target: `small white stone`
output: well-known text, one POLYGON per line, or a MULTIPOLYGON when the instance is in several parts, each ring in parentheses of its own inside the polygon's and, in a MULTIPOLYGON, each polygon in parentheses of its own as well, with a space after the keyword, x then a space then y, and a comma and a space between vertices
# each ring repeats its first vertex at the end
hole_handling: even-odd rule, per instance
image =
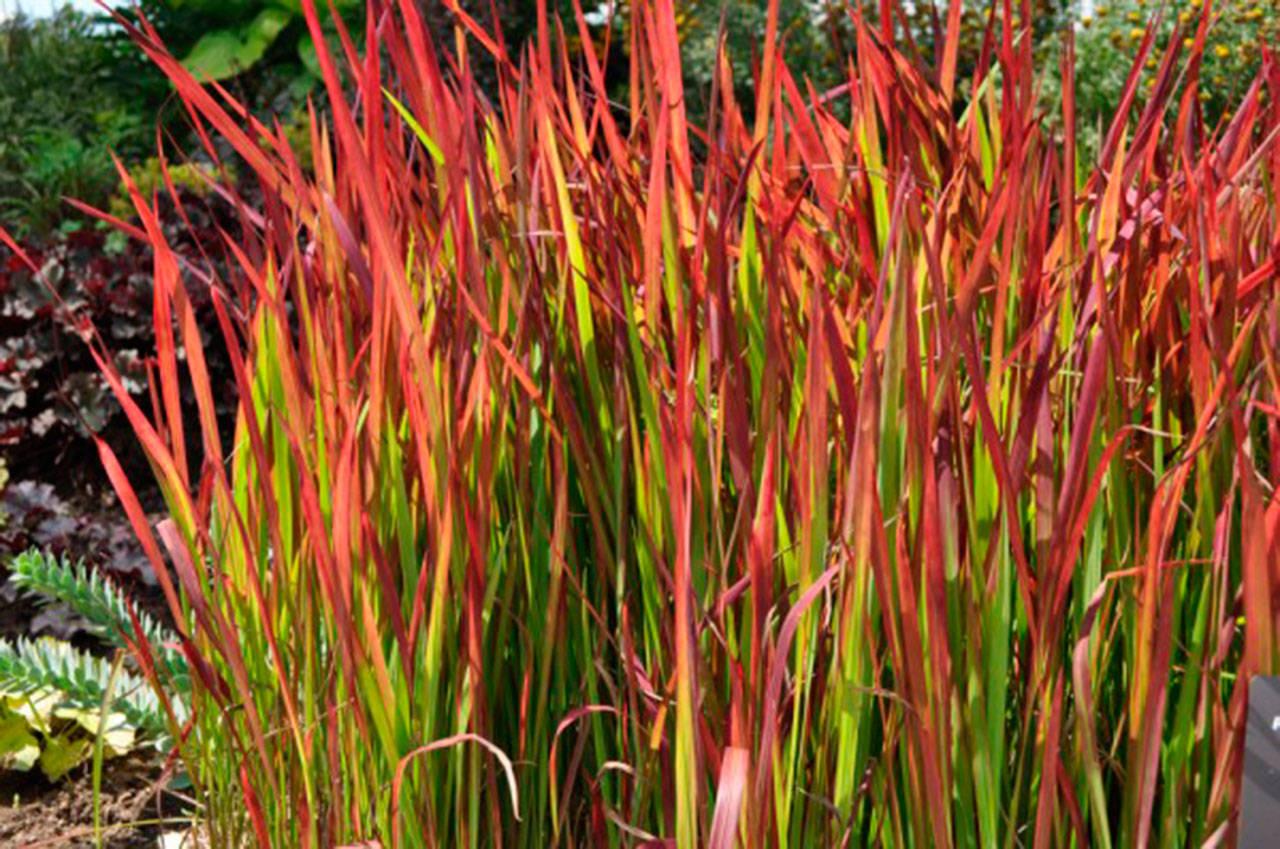
POLYGON ((158 849, 201 849, 205 845, 195 830, 182 830, 162 833, 158 839, 158 849))

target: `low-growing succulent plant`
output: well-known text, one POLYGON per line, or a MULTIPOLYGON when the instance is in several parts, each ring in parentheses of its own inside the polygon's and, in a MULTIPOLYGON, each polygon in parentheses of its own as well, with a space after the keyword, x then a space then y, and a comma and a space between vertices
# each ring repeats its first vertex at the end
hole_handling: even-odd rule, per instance
POLYGON ((21 590, 35 594, 43 602, 63 602, 87 623, 87 627, 122 659, 124 651, 142 639, 148 644, 170 690, 166 700, 174 715, 170 718, 158 693, 142 676, 116 663, 54 638, 0 640, 0 768, 28 770, 38 766, 53 781, 90 757, 100 734, 105 757, 121 755, 143 744, 166 749, 172 742, 170 722, 185 720, 189 682, 185 657, 177 650, 177 636, 146 613, 135 609, 118 587, 84 564, 32 548, 12 560, 10 581, 21 590))

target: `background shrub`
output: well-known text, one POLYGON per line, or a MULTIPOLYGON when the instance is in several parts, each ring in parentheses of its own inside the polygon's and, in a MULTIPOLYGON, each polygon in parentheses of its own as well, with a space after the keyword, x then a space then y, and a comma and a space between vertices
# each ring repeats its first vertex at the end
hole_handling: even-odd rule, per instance
MULTIPOLYGON (((1099 120, 1105 122, 1118 103, 1127 75, 1149 23, 1154 23, 1156 50, 1141 66, 1139 92, 1144 95, 1151 93, 1158 71, 1158 59, 1174 37, 1182 41, 1183 50, 1190 49, 1202 11, 1202 0, 1190 0, 1165 7, 1150 0, 1123 0, 1097 3, 1089 14, 1079 13, 1076 39, 1081 72, 1077 78, 1077 104, 1092 147, 1098 144, 1096 127, 1099 120)), ((1214 3, 1206 38, 1198 97, 1209 124, 1230 113, 1249 87, 1261 66, 1263 44, 1274 44, 1280 31, 1280 5, 1273 0, 1229 0, 1214 3)))
POLYGON ((17 15, 0 22, 0 114, 6 116, 0 124, 0 223, 21 233, 41 235, 74 218, 62 197, 78 197, 90 203, 103 203, 119 183, 109 155, 114 150, 129 159, 155 143, 153 125, 146 112, 121 87, 113 52, 100 36, 91 17, 65 7, 51 17, 35 20, 17 15))

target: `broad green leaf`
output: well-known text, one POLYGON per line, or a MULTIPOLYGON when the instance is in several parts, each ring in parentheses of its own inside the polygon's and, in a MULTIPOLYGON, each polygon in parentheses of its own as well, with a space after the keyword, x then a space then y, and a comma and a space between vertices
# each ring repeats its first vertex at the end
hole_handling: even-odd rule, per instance
POLYGON ((24 694, 13 692, 0 692, 0 698, 8 709, 21 717, 28 723, 38 729, 47 727, 55 708, 63 699, 63 695, 55 690, 45 689, 24 694))
POLYGON ((92 741, 82 736, 72 736, 67 733, 47 738, 39 759, 41 769, 50 781, 57 781, 73 768, 82 762, 92 753, 92 741))
POLYGON ((198 78, 209 80, 218 80, 226 78, 243 69, 237 63, 243 45, 236 33, 226 30, 221 30, 206 34, 196 44, 191 51, 183 60, 185 67, 198 78))
POLYGON ((201 38, 182 62, 198 78, 214 81, 228 78, 248 69, 258 62, 280 33, 294 17, 285 9, 270 7, 263 10, 242 30, 227 29, 210 32, 201 38))
POLYGON ((30 731, 27 721, 19 716, 11 715, 0 719, 0 768, 27 771, 33 766, 39 755, 39 744, 37 739, 30 731))
MULTIPOLYGON (((104 733, 104 743, 109 755, 124 755, 133 747, 137 731, 128 725, 126 717, 122 713, 113 712, 109 716, 104 733)), ((62 707, 55 711, 56 717, 73 720, 93 738, 99 734, 100 720, 100 712, 95 709, 85 709, 62 707)))

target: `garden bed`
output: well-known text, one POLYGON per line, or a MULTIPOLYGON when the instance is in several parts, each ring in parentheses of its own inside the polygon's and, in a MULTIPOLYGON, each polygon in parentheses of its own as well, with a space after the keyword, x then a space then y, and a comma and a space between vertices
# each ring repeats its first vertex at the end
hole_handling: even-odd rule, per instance
MULTIPOLYGON (((61 781, 52 784, 36 773, 0 772, 0 845, 17 849, 48 847, 71 849, 94 846, 94 797, 91 768, 86 764, 61 781)), ((103 771, 99 808, 104 835, 103 845, 109 849, 154 849, 164 828, 153 821, 173 815, 175 806, 160 790, 158 781, 162 773, 160 757, 143 753, 108 762, 103 771)))

